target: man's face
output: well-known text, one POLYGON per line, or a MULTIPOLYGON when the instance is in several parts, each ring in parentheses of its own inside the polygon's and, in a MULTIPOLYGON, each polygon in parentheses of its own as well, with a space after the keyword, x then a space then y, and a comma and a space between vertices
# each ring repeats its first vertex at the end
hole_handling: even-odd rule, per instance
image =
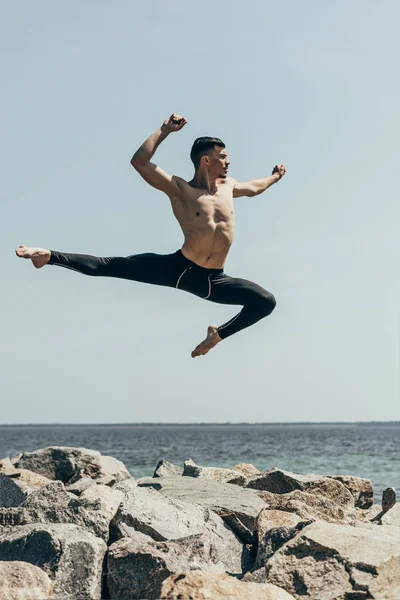
POLYGON ((227 153, 226 148, 216 145, 208 157, 209 160, 208 165, 208 169, 211 175, 217 178, 221 178, 225 179, 227 177, 228 169, 230 162, 227 153))

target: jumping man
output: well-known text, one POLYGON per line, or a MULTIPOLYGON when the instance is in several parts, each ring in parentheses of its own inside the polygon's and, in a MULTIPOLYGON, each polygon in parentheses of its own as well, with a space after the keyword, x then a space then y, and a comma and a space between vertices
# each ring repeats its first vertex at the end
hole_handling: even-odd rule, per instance
POLYGON ((17 256, 30 259, 37 269, 49 264, 64 267, 87 275, 120 278, 180 289, 216 303, 242 306, 242 310, 222 326, 209 325, 206 339, 194 349, 191 355, 195 357, 205 354, 222 340, 255 323, 272 312, 276 304, 274 296, 258 285, 250 281, 228 276, 223 269, 234 235, 234 207, 233 198, 258 195, 282 178, 286 171, 284 164, 276 165, 271 176, 240 183, 227 176, 230 162, 223 142, 219 138, 202 137, 195 140, 190 155, 195 167, 194 178, 188 182, 179 177, 169 175, 151 161, 158 146, 172 133, 181 130, 187 123, 186 119, 173 113, 152 136, 144 142, 131 159, 131 163, 145 181, 155 188, 164 192, 170 199, 173 212, 179 223, 184 235, 184 242, 180 251, 167 255, 149 253, 123 257, 96 257, 89 255, 65 253, 39 248, 20 246, 16 251, 17 256))

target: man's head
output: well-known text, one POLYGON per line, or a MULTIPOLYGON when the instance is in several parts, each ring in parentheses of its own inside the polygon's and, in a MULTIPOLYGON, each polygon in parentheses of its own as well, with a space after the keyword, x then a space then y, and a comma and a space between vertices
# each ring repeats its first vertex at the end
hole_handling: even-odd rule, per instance
POLYGON ((205 167, 211 176, 217 178, 226 178, 229 164, 230 164, 225 147, 225 145, 219 138, 211 137, 200 137, 195 140, 190 153, 190 157, 194 165, 196 170, 202 167, 205 167))

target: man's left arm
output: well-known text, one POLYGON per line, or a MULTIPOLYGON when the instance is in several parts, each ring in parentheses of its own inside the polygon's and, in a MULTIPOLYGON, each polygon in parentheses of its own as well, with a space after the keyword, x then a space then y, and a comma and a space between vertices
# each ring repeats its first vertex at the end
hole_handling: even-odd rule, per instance
POLYGON ((275 165, 271 175, 264 178, 256 179, 246 182, 236 182, 236 183, 233 189, 233 198, 244 196, 252 197, 260 194, 277 182, 283 177, 286 172, 285 164, 275 165))

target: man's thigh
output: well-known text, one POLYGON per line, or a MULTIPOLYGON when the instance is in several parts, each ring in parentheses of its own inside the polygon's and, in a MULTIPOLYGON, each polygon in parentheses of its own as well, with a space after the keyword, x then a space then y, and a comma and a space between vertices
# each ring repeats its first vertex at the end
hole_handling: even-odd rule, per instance
POLYGON ((267 298, 271 297, 271 293, 256 283, 249 280, 228 276, 225 273, 212 279, 210 301, 223 304, 238 305, 244 306, 251 303, 256 302, 262 298, 267 298))

